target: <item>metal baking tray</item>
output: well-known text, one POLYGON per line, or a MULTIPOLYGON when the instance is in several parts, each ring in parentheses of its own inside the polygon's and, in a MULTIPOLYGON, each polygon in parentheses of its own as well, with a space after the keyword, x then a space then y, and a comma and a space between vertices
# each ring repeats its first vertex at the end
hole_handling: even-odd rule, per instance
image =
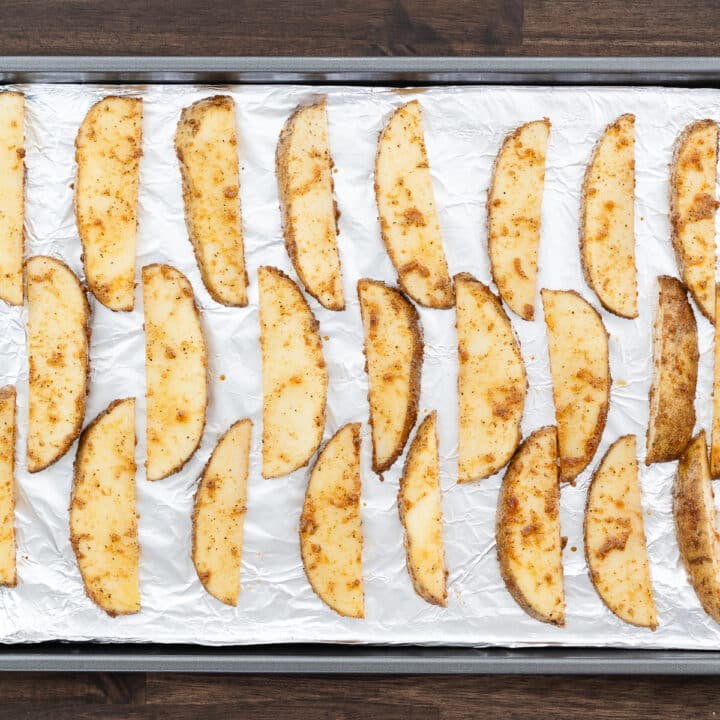
MULTIPOLYGON (((702 87, 720 87, 720 58, 596 58, 504 58, 265 57, 0 57, 0 84, 41 82, 62 83, 315 83, 407 85, 444 84, 655 85, 702 87)), ((680 651, 541 647, 524 649, 334 645, 274 645, 218 648, 182 645, 70 643, 53 642, 34 645, 8 645, 0 649, 0 671, 140 671, 268 673, 393 673, 454 674, 527 673, 544 674, 720 674, 720 651, 680 651)))

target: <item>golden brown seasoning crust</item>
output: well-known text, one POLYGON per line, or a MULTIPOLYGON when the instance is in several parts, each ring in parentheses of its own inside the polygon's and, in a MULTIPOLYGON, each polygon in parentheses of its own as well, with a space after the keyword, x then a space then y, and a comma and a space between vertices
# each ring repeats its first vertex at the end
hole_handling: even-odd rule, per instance
POLYGON ((324 358, 318 323, 306 299, 294 281, 278 268, 263 265, 258 271, 260 290, 260 339, 263 367, 263 477, 269 478, 282 476, 307 465, 320 444, 325 427, 328 374, 324 358), (298 413, 301 408, 313 418, 308 422, 298 413), (294 391, 301 388, 304 393, 299 401, 294 391))
MULTIPOLYGON (((148 378, 146 394, 148 400, 147 423, 147 436, 148 454, 146 466, 148 480, 159 480, 178 472, 193 455, 199 446, 204 432, 208 399, 207 349, 199 309, 196 303, 192 285, 183 273, 169 265, 156 263, 144 266, 142 270, 143 291, 145 312, 146 356, 146 374, 154 368, 162 368, 152 380, 148 378), (151 296, 149 286, 155 276, 160 278, 164 286, 177 285, 178 293, 174 298, 174 311, 186 307, 190 310, 190 318, 184 318, 183 322, 192 322, 192 327, 184 328, 196 336, 194 344, 188 337, 170 337, 162 325, 148 319, 149 309, 153 312, 162 305, 163 299, 151 296), (174 374, 173 367, 184 361, 189 362, 188 357, 204 374, 203 382, 188 393, 194 398, 200 395, 202 406, 187 413, 187 394, 184 398, 176 395, 188 390, 189 379, 183 378, 167 381, 174 374), (174 452, 177 456, 173 464, 166 467, 153 467, 155 461, 150 457, 152 445, 157 453, 174 452), (183 450, 177 441, 182 438, 189 439, 193 432, 184 427, 197 417, 201 422, 196 426, 192 443, 183 450), (170 408, 170 397, 175 394, 176 405, 170 408), (171 438, 170 429, 175 431, 176 438, 171 438), (160 400, 156 400, 157 395, 161 395, 160 400)), ((168 325, 171 332, 178 330, 178 316, 168 325)))
POLYGON ((75 142, 77 170, 75 189, 75 212, 77 225, 83 248, 83 261, 87 286, 99 302, 114 311, 131 311, 134 306, 135 250, 137 226, 137 211, 140 159, 142 155, 142 98, 108 96, 91 107, 79 129, 75 142))
MULTIPOLYGON (((711 475, 713 479, 720 478, 720 323, 716 322, 714 330, 714 369, 713 392, 713 412, 711 438, 710 465, 711 475)), ((716 287, 716 319, 720 317, 720 283, 716 287)))
POLYGON ((583 523, 585 555, 591 581, 602 601, 608 609, 629 624, 654 630, 657 626, 657 616, 653 597, 643 520, 636 450, 636 440, 634 434, 621 437, 609 448, 593 474, 588 491, 583 523))
POLYGON ((240 568, 243 546, 243 525, 246 512, 246 493, 252 424, 250 419, 242 419, 233 424, 218 441, 204 468, 195 494, 192 521, 192 559, 199 579, 207 592, 225 604, 236 606, 239 592, 240 568), (234 479, 238 487, 231 486, 234 479), (221 578, 218 584, 217 575, 221 578))
POLYGON ((487 202, 488 248, 492 278, 501 296, 510 308, 523 319, 530 321, 534 318, 535 285, 540 234, 540 214, 544 182, 547 141, 551 125, 548 118, 522 125, 506 135, 494 162, 487 202), (544 128, 545 138, 532 138, 532 132, 538 128, 544 128), (510 218, 503 217, 505 205, 510 205, 510 218), (507 244, 510 236, 515 242, 511 248, 507 244))
POLYGON ((717 514, 714 503, 714 495, 709 470, 705 433, 701 431, 689 444, 680 458, 673 488, 673 512, 678 545, 688 578, 705 612, 716 622, 720 623, 720 540, 717 530, 717 514))
POLYGON ((631 319, 638 317, 637 298, 637 272, 635 259, 634 208, 635 197, 634 114, 624 114, 608 125, 596 143, 584 175, 581 196, 579 235, 581 264, 585 281, 593 290, 604 308, 620 317, 631 319), (600 194, 601 206, 593 208, 600 214, 595 217, 590 216, 589 207, 600 194), (593 261, 590 253, 601 244, 602 260, 596 254, 593 261), (628 147, 633 154, 629 161, 624 158, 628 147), (623 234, 628 231, 630 238, 623 234))
POLYGON ((564 627, 564 604, 563 573, 561 557, 562 543, 559 520, 560 496, 557 462, 557 434, 554 426, 547 426, 534 431, 518 449, 509 464, 502 482, 497 506, 496 546, 501 575, 510 594, 526 613, 537 620, 564 627))
POLYGON ((276 173, 278 180, 280 204, 286 248, 295 269, 306 291, 327 309, 342 310, 346 307, 343 294, 341 264, 337 244, 337 221, 339 214, 334 193, 333 162, 328 145, 326 99, 312 105, 298 107, 283 126, 276 150, 276 173), (324 127, 312 128, 312 115, 320 112, 324 122, 324 127), (316 225, 324 221, 324 229, 320 233, 316 225), (294 153, 292 144, 295 139, 299 144, 294 153), (304 132, 308 138, 300 137, 304 132))
POLYGON ((402 452, 417 418, 424 348, 421 320, 415 307, 401 290, 379 281, 365 278, 358 281, 357 288, 364 328, 365 338, 364 349, 369 380, 368 400, 370 409, 369 419, 373 440, 373 471, 377 473, 385 472, 392 466, 402 452), (394 422, 389 426, 387 415, 392 421, 396 420, 390 395, 396 380, 407 376, 407 389, 401 390, 404 394, 405 417, 399 432, 394 422), (395 433, 396 438, 391 450, 380 456, 378 445, 381 438, 395 433), (381 297, 373 304, 368 296, 372 289, 380 290, 381 297), (398 333, 392 331, 390 323, 399 318, 398 333), (406 357, 397 358, 398 352, 406 357), (383 417, 382 428, 379 421, 383 417))
POLYGON ((360 512, 361 479, 360 474, 360 423, 350 423, 340 428, 320 451, 310 473, 299 528, 301 555, 306 575, 313 590, 326 605, 342 616, 358 618, 364 617, 364 599, 362 579, 362 559, 363 539, 360 512))
POLYGON ((553 397, 558 428, 560 472, 561 482, 572 482, 587 466, 594 456, 602 436, 607 418, 612 381, 608 346, 609 336, 599 312, 575 290, 558 291, 541 289, 549 341, 551 374, 553 378, 553 397), (556 332, 558 319, 553 316, 554 310, 547 306, 557 298, 566 298, 573 301, 572 323, 566 323, 564 336, 556 332), (593 327, 585 326, 578 335, 579 312, 587 312, 594 323, 593 327), (597 409, 597 415, 591 427, 581 429, 588 409, 597 409), (590 367, 600 370, 600 374, 594 373, 590 367))
POLYGON ((650 411, 647 432, 647 451, 645 464, 675 460, 682 454, 691 438, 696 419, 694 404, 699 356, 696 320, 688 299, 685 287, 678 279, 668 276, 660 276, 658 280, 659 290, 658 304, 653 332, 653 348, 654 362, 653 379, 649 395, 650 411))
POLYGON ((418 100, 414 100, 398 108, 389 119, 379 138, 375 164, 375 180, 374 184, 382 237, 391 260, 398 274, 398 284, 413 300, 426 307, 449 308, 454 304, 454 293, 445 257, 434 198, 418 100), (400 139, 389 139, 396 129, 400 139), (390 153, 390 148, 403 151, 390 153), (420 171, 420 177, 415 176, 415 171, 420 171))
POLYGON ((15 481, 14 477, 15 463, 16 415, 16 392, 14 386, 8 385, 0 389, 0 585, 11 587, 17 586, 15 524, 15 481))
MULTIPOLYGON (((28 303, 29 386, 30 404, 27 447, 27 470, 32 473, 44 470, 63 456, 80 434, 84 418, 86 398, 89 390, 89 376, 90 372, 89 349, 91 333, 90 308, 85 288, 75 274, 63 261, 47 256, 32 256, 25 263, 28 303), (75 309, 79 315, 76 327, 72 328, 76 337, 78 347, 71 351, 72 357, 67 357, 66 348, 47 347, 47 334, 37 338, 33 329, 32 318, 41 312, 58 310, 61 303, 68 303, 71 299, 54 286, 57 272, 77 288, 79 304, 75 309), (54 380, 60 379, 63 368, 82 368, 80 384, 78 388, 56 388, 54 380), (51 453, 45 453, 42 449, 48 445, 48 427, 56 426, 63 419, 71 418, 72 422, 64 436, 51 439, 54 449, 51 453), (54 301, 37 306, 32 289, 47 284, 54 301), (73 397, 71 408, 58 408, 58 404, 68 397, 73 397)), ((65 305, 67 311, 53 319, 46 318, 56 333, 58 328, 71 320, 72 310, 65 305)))
POLYGON ((213 300, 223 305, 241 307, 247 305, 247 278, 239 196, 240 190, 239 165, 235 124, 235 103, 231 97, 218 95, 200 100, 182 110, 175 135, 174 144, 181 172, 186 226, 203 282, 213 300))
POLYGON ((670 171, 670 204, 671 238, 681 276, 698 307, 708 320, 715 322, 715 309, 714 296, 716 251, 714 218, 717 206, 715 191, 717 174, 718 127, 714 120, 706 119, 692 122, 679 135, 674 147, 670 171), (701 138, 707 131, 711 136, 711 143, 704 148, 705 140, 701 138), (691 233, 686 232, 688 224, 693 226, 691 233))
POLYGON ((507 464, 521 441, 520 427, 528 384, 519 342, 510 321, 498 297, 485 285, 467 272, 455 275, 457 317, 459 370, 458 374, 459 440, 458 482, 467 482, 491 476, 507 464))
POLYGON ((404 529, 404 545, 406 553, 406 564, 416 593, 429 603, 447 607, 447 571, 445 565, 442 526, 441 496, 438 465, 438 443, 436 430, 437 412, 433 411, 422 422, 409 449, 400 480, 397 500, 400 519, 404 529))
POLYGON ((139 548, 135 502, 135 479, 136 465, 134 455, 136 441, 134 425, 135 398, 114 399, 81 433, 73 468, 73 482, 70 504, 70 542, 76 557, 87 597, 112 617, 137 613, 140 609, 138 578, 139 548), (115 410, 129 403, 132 407, 132 448, 130 457, 125 456, 121 438, 107 451, 116 454, 117 467, 92 467, 92 455, 95 451, 95 445, 102 446, 106 439, 98 434, 104 421, 112 416, 115 410), (109 515, 109 508, 97 508, 98 517, 93 523, 88 504, 93 498, 106 502, 113 497, 116 501, 111 513, 127 513, 127 525, 121 533, 110 532, 108 538, 97 536, 98 531, 105 532, 110 523, 115 523, 119 518, 109 515), (131 499, 123 496, 123 489, 104 484, 102 480, 123 469, 132 477, 131 499), (103 568, 105 575, 94 575, 92 568, 93 559, 103 568), (119 576, 130 576, 129 587, 119 584, 119 576), (111 569, 101 561, 103 557, 114 564, 111 569))

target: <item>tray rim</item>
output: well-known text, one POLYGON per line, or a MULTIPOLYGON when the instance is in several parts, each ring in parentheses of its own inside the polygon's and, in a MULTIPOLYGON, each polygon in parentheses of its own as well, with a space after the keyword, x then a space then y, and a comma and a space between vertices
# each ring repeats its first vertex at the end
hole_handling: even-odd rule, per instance
MULTIPOLYGON (((114 644, 52 642, 14 645, 0 644, 0 671, 185 672, 364 674, 566 674, 643 675, 720 674, 720 651, 652 650, 605 648, 536 647, 532 648, 481 648, 406 646, 273 645, 230 647, 118 643, 114 644)), ((720 57, 597 57, 332 57, 258 56, 233 57, 169 56, 0 56, 0 84, 44 82, 173 83, 201 82, 348 83, 488 83, 712 85, 720 81, 720 57)))

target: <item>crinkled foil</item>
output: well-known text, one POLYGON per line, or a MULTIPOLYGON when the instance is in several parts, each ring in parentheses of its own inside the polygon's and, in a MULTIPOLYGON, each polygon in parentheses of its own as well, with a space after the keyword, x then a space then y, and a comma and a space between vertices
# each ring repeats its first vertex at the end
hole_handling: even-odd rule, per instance
MULTIPOLYGON (((0 590, 0 639, 5 642, 68 640, 184 642, 212 645, 311 641, 477 645, 575 645, 686 648, 720 648, 720 628, 702 611, 679 560, 670 509, 674 462, 641 469, 645 525, 660 626, 655 632, 625 625, 605 608, 589 582, 583 551, 582 520, 590 472, 618 436, 635 432, 643 459, 651 372, 651 329, 658 273, 678 274, 669 239, 668 168, 675 136, 691 120, 720 115, 720 91, 634 88, 451 87, 402 92, 380 88, 19 85, 27 97, 27 253, 60 256, 82 277, 81 249, 73 213, 74 137, 90 105, 110 92, 144 97, 137 265, 166 261, 186 274, 194 287, 208 341, 211 384, 208 420, 201 446, 180 473, 152 484, 145 479, 145 400, 143 312, 139 285, 134 313, 113 313, 92 300, 91 384, 86 420, 92 419, 117 397, 137 396, 137 473, 142 611, 133 616, 110 619, 86 597, 69 539, 68 512, 75 447, 46 471, 29 475, 25 461, 27 410, 26 310, 1 306, 0 382, 18 385, 17 503, 18 587, 0 590), (547 116, 552 122, 542 214, 539 287, 577 289, 598 308, 598 301, 582 280, 578 250, 579 188, 593 145, 606 124, 626 111, 636 114, 636 224, 640 298, 640 318, 627 321, 600 310, 609 333, 613 381, 610 413, 598 453, 575 487, 562 487, 562 532, 568 539, 563 555, 567 601, 567 627, 549 627, 526 616, 506 591, 497 564, 494 538, 496 504, 501 475, 467 485, 457 485, 456 335, 453 311, 420 309, 426 344, 419 415, 438 409, 449 599, 446 610, 428 605, 414 593, 407 573, 396 500, 402 457, 381 481, 371 472, 366 380, 356 282, 365 275, 394 283, 395 274, 381 241, 372 185, 377 136, 393 109, 416 96, 420 101, 442 233, 451 272, 469 271, 489 283, 485 205, 493 160, 505 134, 523 122, 547 116), (346 310, 336 314, 309 300, 320 324, 330 376, 326 438, 347 421, 363 421, 362 498, 366 619, 340 619, 316 597, 305 578, 299 552, 298 523, 308 472, 307 467, 281 479, 263 480, 260 473, 261 388, 256 271, 260 264, 276 265, 294 275, 282 239, 274 163, 275 145, 283 123, 296 106, 327 93, 331 150, 336 164, 335 181, 346 310), (250 290, 248 308, 226 308, 214 302, 204 288, 187 238, 173 135, 182 107, 218 91, 236 98, 241 166, 241 202, 250 290), (200 472, 221 433, 242 416, 252 418, 254 425, 239 603, 235 609, 222 604, 203 591, 190 558, 192 500, 200 472)), ((526 361, 530 385, 523 422, 524 434, 554 420, 544 323, 538 297, 535 323, 512 317, 526 361)), ((698 427, 711 427, 712 327, 697 312, 701 357, 697 399, 698 427)))

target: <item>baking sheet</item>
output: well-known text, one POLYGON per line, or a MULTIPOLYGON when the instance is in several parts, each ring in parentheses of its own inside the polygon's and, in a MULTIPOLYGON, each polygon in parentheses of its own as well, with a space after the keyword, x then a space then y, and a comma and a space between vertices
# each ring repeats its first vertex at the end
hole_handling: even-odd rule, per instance
MULTIPOLYGON (((594 464, 617 436, 634 431, 642 458, 651 367, 651 326, 657 273, 677 274, 668 238, 667 165, 676 133, 690 120, 717 114, 720 91, 649 88, 438 88, 415 92, 341 87, 111 87, 17 85, 27 96, 27 252, 56 254, 81 274, 80 245, 72 212, 75 132, 91 104, 108 93, 140 94, 145 98, 137 267, 160 260, 175 265, 191 279, 202 312, 210 351, 211 397, 203 445, 181 473, 153 484, 144 479, 144 345, 140 291, 134 313, 113 313, 93 301, 92 371, 88 421, 115 398, 135 394, 138 399, 137 495, 140 518, 142 613, 111 620, 85 597, 68 537, 68 507, 74 451, 43 473, 27 474, 24 461, 27 373, 23 310, 1 307, 0 380, 18 384, 19 420, 17 483, 18 588, 0 590, 0 639, 9 642, 56 639, 230 644, 315 641, 487 645, 561 644, 677 648, 718 648, 720 629, 704 614, 686 580, 672 532, 671 497, 673 462, 641 471, 646 529, 660 624, 656 632, 628 627, 605 609, 589 583, 582 551, 582 513, 590 471, 562 492, 561 530, 569 539, 564 553, 568 625, 560 630, 527 618, 505 591, 495 559, 494 518, 500 475, 468 486, 456 486, 455 332, 453 311, 420 309, 426 342, 420 414, 438 408, 449 589, 448 609, 431 607, 415 596, 405 569, 401 528, 394 503, 402 458, 381 482, 371 473, 362 333, 354 286, 365 275, 393 282, 395 276, 380 239, 371 180, 377 135, 395 106, 415 97, 420 99, 442 231, 451 272, 468 271, 489 282, 484 204, 493 160, 505 133, 524 121, 547 116, 553 121, 544 198, 539 286, 578 289, 598 307, 582 280, 577 249, 578 188, 593 145, 603 126, 623 112, 636 113, 637 233, 641 316, 632 322, 601 312, 608 328, 614 384, 608 424, 594 464), (327 92, 331 149, 336 165, 336 188, 347 311, 335 314, 310 301, 321 326, 330 375, 326 438, 347 421, 363 420, 363 504, 366 619, 339 619, 310 590, 300 564, 297 529, 308 470, 267 481, 260 477, 260 395, 256 270, 263 263, 292 271, 282 241, 274 167, 275 144, 282 124, 296 105, 327 92), (181 108, 200 97, 227 91, 237 100, 243 217, 251 299, 248 309, 226 309, 213 302, 203 287, 184 228, 179 175, 171 140, 181 108), (236 418, 248 416, 255 420, 239 605, 229 609, 203 592, 190 559, 190 517, 197 478, 218 437, 236 418)), ((523 433, 554 421, 544 325, 512 318, 526 359, 530 384, 523 433)), ((697 403, 699 427, 709 428, 713 329, 698 315, 701 361, 697 403)))

